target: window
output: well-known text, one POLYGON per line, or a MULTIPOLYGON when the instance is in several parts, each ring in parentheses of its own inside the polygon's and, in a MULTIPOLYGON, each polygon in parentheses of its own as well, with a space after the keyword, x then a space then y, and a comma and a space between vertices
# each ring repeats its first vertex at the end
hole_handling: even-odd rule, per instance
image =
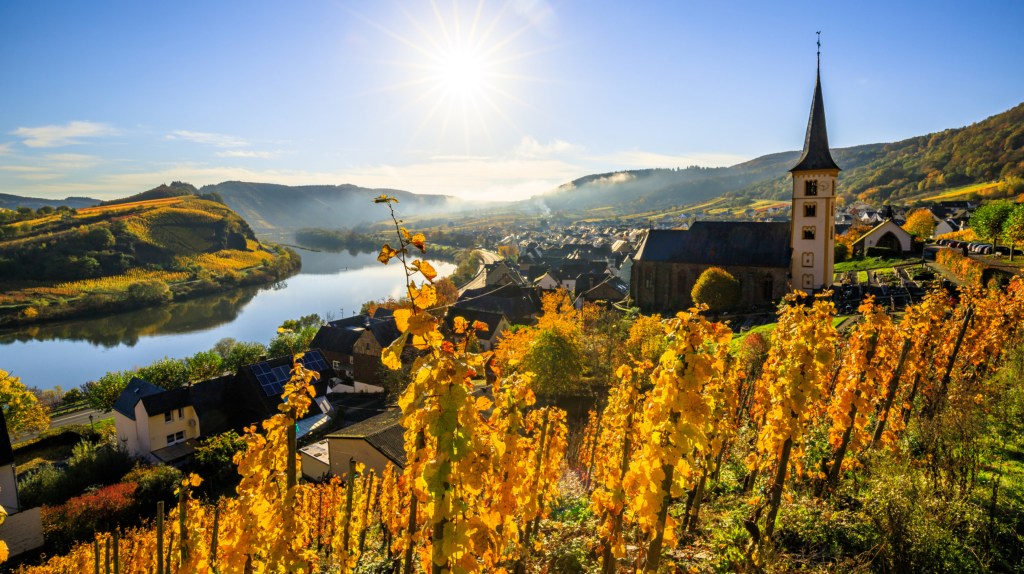
POLYGON ((180 420, 184 418, 184 412, 183 408, 179 408, 177 411, 178 419, 180 420))
POLYGON ((164 419, 165 423, 169 423, 173 421, 173 413, 170 411, 164 413, 164 419))
POLYGON ((817 180, 809 180, 805 182, 805 196, 817 196, 818 192, 818 184, 817 180))
POLYGON ((167 445, 172 445, 184 441, 184 431, 180 431, 173 434, 166 435, 166 441, 167 445))
POLYGON ((766 301, 772 301, 774 298, 774 284, 773 279, 771 275, 766 275, 763 282, 763 299, 766 301))
POLYGON ((812 202, 804 203, 804 217, 816 217, 816 203, 812 202))
POLYGON ((807 240, 811 240, 815 239, 815 226, 804 226, 802 229, 803 235, 803 239, 807 240))
POLYGON ((813 252, 802 252, 802 267, 813 267, 813 252))

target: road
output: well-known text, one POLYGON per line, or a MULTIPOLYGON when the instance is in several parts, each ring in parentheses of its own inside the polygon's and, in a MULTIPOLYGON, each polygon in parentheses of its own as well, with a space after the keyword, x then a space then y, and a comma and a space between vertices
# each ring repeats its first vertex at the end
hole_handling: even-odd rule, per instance
POLYGON ((459 289, 460 295, 467 290, 481 288, 486 286, 486 273, 484 273, 485 265, 497 262, 501 260, 501 256, 496 253, 486 250, 478 249, 474 252, 479 256, 480 262, 480 266, 475 277, 468 282, 459 289))
POLYGON ((90 415, 93 417, 93 421, 97 422, 104 418, 108 418, 113 415, 92 408, 88 408, 83 410, 59 416, 51 419, 50 428, 56 428, 69 425, 78 424, 90 424, 90 415))

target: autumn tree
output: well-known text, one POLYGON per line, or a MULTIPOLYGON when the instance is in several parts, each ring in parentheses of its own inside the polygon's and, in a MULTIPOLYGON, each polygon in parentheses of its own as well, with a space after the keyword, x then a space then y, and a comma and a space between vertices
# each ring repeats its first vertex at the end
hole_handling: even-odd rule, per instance
POLYGON ((720 267, 710 267, 700 275, 691 292, 691 296, 695 304, 707 305, 709 310, 715 312, 725 310, 738 304, 741 294, 741 287, 739 281, 729 273, 720 267))
POLYGON ((36 397, 18 378, 3 370, 0 370, 0 401, 6 420, 9 435, 14 435, 26 431, 41 431, 47 429, 51 421, 44 408, 39 403, 36 397))
POLYGON ((907 218, 902 228, 912 235, 924 239, 931 237, 936 227, 936 222, 934 217, 930 211, 924 208, 913 211, 907 218))

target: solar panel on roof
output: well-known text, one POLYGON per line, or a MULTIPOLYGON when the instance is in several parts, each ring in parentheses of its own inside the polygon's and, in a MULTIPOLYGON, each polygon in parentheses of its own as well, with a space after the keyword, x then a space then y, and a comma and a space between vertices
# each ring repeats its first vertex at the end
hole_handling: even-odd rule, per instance
POLYGON ((311 370, 320 371, 326 370, 327 364, 320 352, 316 351, 309 351, 303 355, 301 361, 304 367, 311 370))

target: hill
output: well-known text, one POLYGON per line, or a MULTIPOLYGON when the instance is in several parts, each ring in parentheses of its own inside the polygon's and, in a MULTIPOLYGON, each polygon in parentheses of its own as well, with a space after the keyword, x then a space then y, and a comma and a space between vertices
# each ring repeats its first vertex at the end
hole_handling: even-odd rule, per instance
POLYGON ((76 209, 98 205, 100 200, 84 197, 69 197, 62 200, 53 200, 20 196, 0 193, 0 208, 14 210, 20 207, 25 207, 33 209, 38 209, 41 207, 50 207, 55 208, 61 206, 65 206, 76 209))
POLYGON ((99 205, 114 205, 127 203, 131 203, 175 197, 186 195, 198 195, 196 188, 190 184, 176 181, 169 185, 163 184, 153 189, 127 197, 103 202, 99 205))
MULTIPOLYGON (((968 126, 894 142, 832 149, 833 157, 843 169, 838 182, 841 195, 848 200, 856 198, 878 204, 889 201, 912 202, 939 195, 948 190, 970 185, 1001 181, 1007 184, 1006 194, 1024 192, 1024 103, 1007 111, 968 126)), ((800 151, 789 151, 762 156, 746 162, 725 168, 703 168, 630 170, 585 176, 521 203, 523 207, 578 213, 600 209, 611 211, 605 215, 635 215, 699 203, 722 195, 726 199, 720 207, 748 204, 758 200, 778 200, 790 196, 789 171, 799 158, 800 151)))
POLYGON ((198 192, 208 195, 217 194, 232 209, 248 221, 257 232, 268 232, 312 227, 329 228, 351 228, 358 225, 386 220, 386 214, 378 209, 373 209, 372 199, 382 194, 396 197, 403 206, 403 211, 410 214, 425 215, 443 213, 465 208, 461 201, 450 196, 415 194, 404 191, 388 189, 371 189, 348 184, 334 185, 289 186, 273 184, 231 181, 202 187, 198 192))
POLYGON ((0 226, 0 323, 79 314, 84 309, 97 310, 154 304, 176 297, 216 291, 241 284, 271 282, 297 269, 298 258, 281 248, 261 244, 245 221, 225 205, 190 195, 157 199, 42 214, 0 226))

